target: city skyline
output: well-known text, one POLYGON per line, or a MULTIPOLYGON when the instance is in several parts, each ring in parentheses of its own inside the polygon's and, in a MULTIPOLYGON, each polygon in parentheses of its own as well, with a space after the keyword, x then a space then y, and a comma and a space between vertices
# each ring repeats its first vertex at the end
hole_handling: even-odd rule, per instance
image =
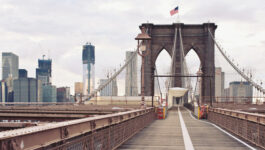
MULTIPOLYGON (((186 23, 201 23, 210 21, 215 22, 218 26, 216 33, 217 38, 230 56, 237 60, 240 66, 252 68, 256 75, 256 79, 260 79, 265 75, 263 65, 265 60, 261 57, 265 54, 262 50, 265 45, 263 38, 265 34, 263 27, 265 22, 261 19, 265 14, 264 6, 260 5, 261 0, 256 0, 242 4, 239 0, 233 1, 224 1, 220 2, 216 0, 212 1, 207 0, 202 2, 193 1, 178 3, 172 0, 167 2, 160 0, 152 1, 152 9, 146 10, 145 8, 150 5, 150 0, 144 2, 140 1, 124 1, 118 0, 114 2, 108 1, 102 1, 101 5, 93 1, 78 1, 58 2, 51 1, 41 2, 25 2, 13 1, 15 2, 3 1, 0 11, 3 17, 0 23, 0 32, 2 36, 0 39, 0 44, 1 52, 12 52, 20 56, 20 68, 26 68, 30 77, 34 77, 35 69, 37 66, 37 59, 46 54, 49 58, 53 59, 53 81, 56 86, 70 86, 72 92, 74 89, 74 82, 82 81, 82 66, 81 53, 82 45, 86 42, 92 42, 97 48, 96 55, 97 59, 95 68, 96 68, 96 78, 104 78, 104 68, 117 68, 123 61, 116 59, 107 59, 117 57, 125 59, 124 52, 136 48, 135 36, 140 32, 138 26, 142 23, 148 22, 153 23, 169 23, 176 22, 177 17, 170 17, 169 11, 178 4, 181 22, 186 23), (244 15, 241 12, 249 12, 244 15), (122 29, 125 32, 118 32, 122 29), (237 9, 233 8, 237 5, 237 9), (241 53, 245 55, 237 55, 241 53), (248 43, 243 42, 248 40, 248 43), (9 20, 12 20, 11 24, 9 20)), ((231 72, 230 69, 224 68, 224 72, 231 72)))
POLYGON ((265 49, 265 19, 265 9, 264 0, 243 1, 239 0, 191 0, 185 1, 165 0, 32 0, 0 0, 0 79, 0 145, 2 150, 13 149, 105 149, 184 149, 188 150, 201 149, 218 149, 222 150, 249 149, 265 149, 265 49))

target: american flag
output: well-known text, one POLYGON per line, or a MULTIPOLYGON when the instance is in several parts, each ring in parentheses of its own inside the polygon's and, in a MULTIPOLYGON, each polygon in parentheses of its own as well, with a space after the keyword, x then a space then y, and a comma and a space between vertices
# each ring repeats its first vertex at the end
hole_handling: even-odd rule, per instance
POLYGON ((178 13, 178 5, 177 7, 170 11, 170 15, 172 16, 177 13, 178 13))

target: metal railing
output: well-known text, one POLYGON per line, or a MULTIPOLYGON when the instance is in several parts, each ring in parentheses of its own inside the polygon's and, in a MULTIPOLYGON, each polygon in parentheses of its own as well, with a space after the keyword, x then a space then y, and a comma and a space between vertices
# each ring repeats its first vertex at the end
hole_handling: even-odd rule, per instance
POLYGON ((0 106, 40 106, 55 105, 73 105, 76 103, 74 102, 0 102, 0 106))
POLYGON ((208 120, 221 127, 238 136, 264 149, 265 149, 265 115, 260 114, 256 114, 239 111, 230 110, 217 108, 209 108, 208 120))
POLYGON ((51 123, 40 126, 26 128, 9 131, 0 132, 0 150, 19 149, 85 149, 98 150, 96 149, 104 150, 115 149, 154 120, 155 118, 155 113, 154 108, 146 108, 148 109, 135 110, 106 115, 74 120, 56 123, 51 123))

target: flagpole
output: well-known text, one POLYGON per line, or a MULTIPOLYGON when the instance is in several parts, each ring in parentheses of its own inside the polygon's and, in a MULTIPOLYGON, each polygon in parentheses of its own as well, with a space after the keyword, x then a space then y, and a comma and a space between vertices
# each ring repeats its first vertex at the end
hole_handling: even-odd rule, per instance
POLYGON ((179 12, 180 14, 179 9, 179 4, 178 6, 177 19, 177 23, 180 23, 180 17, 179 12))
POLYGON ((170 15, 172 16, 176 14, 177 12, 176 23, 180 23, 180 17, 179 12, 179 8, 177 5, 177 7, 170 11, 170 15))

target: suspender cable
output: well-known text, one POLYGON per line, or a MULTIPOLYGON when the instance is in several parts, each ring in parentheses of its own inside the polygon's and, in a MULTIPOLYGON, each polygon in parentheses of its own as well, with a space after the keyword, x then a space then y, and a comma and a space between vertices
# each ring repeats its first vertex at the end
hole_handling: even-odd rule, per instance
MULTIPOLYGON (((158 86, 161 98, 162 98, 162 93, 159 80, 160 79, 156 78, 158 83, 158 86)), ((158 75, 157 69, 156 68, 155 70, 155 75, 158 75)), ((155 69, 156 67, 156 66, 155 64, 155 69)))
MULTIPOLYGON (((173 70, 173 67, 176 55, 176 44, 177 36, 178 28, 175 28, 174 43, 173 44, 172 53, 173 51, 171 62, 171 69, 170 73, 173 74, 175 70, 174 68, 173 70)), ((169 90, 170 87, 172 87, 172 77, 169 77, 170 81, 169 79, 169 83, 167 89, 169 90)))
POLYGON ((265 94, 265 90, 262 86, 258 85, 255 81, 250 78, 252 77, 249 77, 234 64, 226 55, 220 46, 216 41, 211 32, 209 28, 208 27, 208 31, 211 37, 218 49, 222 55, 226 60, 239 75, 241 75, 241 77, 243 77, 246 81, 250 82, 252 86, 256 88, 258 90, 265 94))
MULTIPOLYGON (((179 29, 180 35, 179 33, 180 39, 180 47, 181 55, 182 59, 180 60, 183 60, 182 66, 183 70, 184 70, 182 75, 186 75, 187 74, 188 76, 189 72, 188 67, 187 65, 185 56, 184 51, 182 37, 181 28, 179 29)), ((185 83, 184 87, 185 86, 188 88, 189 92, 190 100, 192 97, 191 93, 192 91, 191 79, 189 77, 185 77, 187 78, 184 78, 184 82, 186 79, 187 83, 185 81, 184 85, 185 83)))
POLYGON ((84 100, 88 100, 95 96, 96 96, 97 92, 98 92, 100 91, 113 81, 128 65, 133 59, 135 57, 137 57, 137 51, 138 50, 134 51, 132 55, 126 62, 118 71, 113 74, 113 76, 111 76, 105 84, 100 85, 97 89, 90 93, 86 99, 84 100))
MULTIPOLYGON (((95 90, 88 95, 88 97, 86 97, 84 101, 87 100, 91 99, 91 98, 96 96, 97 94, 97 92, 101 91, 103 89, 115 79, 116 79, 117 76, 131 63, 134 57, 137 57, 137 49, 139 48, 137 48, 132 55, 119 70, 113 74, 114 75, 110 77, 106 83, 101 85, 95 90)), ((145 31, 148 32, 148 29, 145 31)))

